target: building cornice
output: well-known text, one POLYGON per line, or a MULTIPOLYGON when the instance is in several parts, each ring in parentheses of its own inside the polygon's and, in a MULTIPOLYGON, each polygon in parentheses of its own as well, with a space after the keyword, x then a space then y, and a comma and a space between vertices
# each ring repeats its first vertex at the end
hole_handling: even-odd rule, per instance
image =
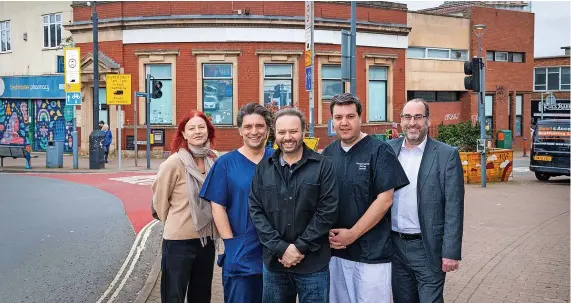
MULTIPOLYGON (((209 15, 176 15, 170 16, 130 17, 106 19, 100 20, 98 26, 100 31, 107 30, 124 30, 148 28, 199 27, 226 27, 230 26, 243 27, 304 28, 305 24, 304 17, 278 16, 259 16, 209 15)), ((405 36, 411 31, 411 28, 404 24, 393 24, 377 23, 365 21, 359 21, 357 24, 357 32, 363 32, 380 33, 405 36)), ((350 29, 350 20, 315 18, 314 25, 315 29, 329 30, 350 29)), ((65 24, 64 28, 73 34, 92 30, 92 25, 90 21, 79 21, 66 26, 65 24)))
POLYGON ((135 50, 134 53, 137 57, 142 56, 157 56, 174 55, 178 56, 180 53, 178 49, 172 49, 164 50, 159 49, 155 50, 135 50))
POLYGON ((276 55, 295 56, 300 56, 304 53, 302 51, 298 51, 276 50, 259 50, 254 53, 257 55, 276 55))
POLYGON ((242 54, 241 50, 206 50, 194 49, 196 50, 192 50, 192 55, 231 55, 238 56, 242 54))

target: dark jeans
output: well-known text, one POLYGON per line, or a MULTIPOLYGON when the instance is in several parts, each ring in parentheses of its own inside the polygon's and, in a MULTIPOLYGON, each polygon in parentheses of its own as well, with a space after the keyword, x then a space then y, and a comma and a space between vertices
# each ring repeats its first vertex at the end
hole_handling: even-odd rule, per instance
POLYGON ((214 242, 210 239, 203 248, 199 239, 183 240, 163 240, 162 252, 161 299, 162 303, 184 303, 186 297, 188 303, 209 303, 211 300, 211 290, 215 252, 214 242))
POLYGON ((296 303, 296 295, 299 295, 299 303, 329 303, 330 281, 328 265, 316 272, 309 274, 300 274, 267 270, 265 266, 263 272, 263 303, 296 303))
POLYGON ((223 276, 224 302, 227 303, 258 303, 262 302, 263 280, 261 273, 256 275, 244 276, 223 276))
POLYGON ((104 148, 104 159, 107 164, 108 162, 108 158, 109 150, 110 146, 106 145, 104 148))
POLYGON ((394 250, 392 265, 392 281, 393 301, 396 303, 443 303, 443 292, 445 280, 445 273, 440 270, 436 272, 431 268, 425 252, 425 248, 421 239, 411 240, 405 240, 393 235, 392 238, 394 250))

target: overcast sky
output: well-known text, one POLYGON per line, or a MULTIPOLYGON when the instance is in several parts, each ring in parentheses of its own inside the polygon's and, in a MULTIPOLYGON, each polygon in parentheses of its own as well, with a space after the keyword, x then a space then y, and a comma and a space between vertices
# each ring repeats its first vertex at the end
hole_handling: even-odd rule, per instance
MULTIPOLYGON (((532 13, 535 13, 535 40, 534 44, 535 52, 535 57, 563 55, 562 46, 570 46, 571 34, 571 24, 570 20, 571 10, 571 1, 531 1, 532 13)), ((410 10, 415 10, 434 7, 444 3, 444 1, 396 1, 394 2, 406 3, 410 10)))

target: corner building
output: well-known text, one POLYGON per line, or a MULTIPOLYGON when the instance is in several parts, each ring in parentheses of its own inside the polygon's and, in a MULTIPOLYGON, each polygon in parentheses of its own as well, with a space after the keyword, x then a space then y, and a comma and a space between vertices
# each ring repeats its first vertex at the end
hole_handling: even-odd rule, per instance
MULTIPOLYGON (((305 65, 304 2, 245 1, 227 2, 140 2, 98 2, 100 66, 100 102, 105 104, 106 75, 116 73, 132 74, 132 90, 145 91, 145 75, 149 72, 163 83, 163 97, 151 101, 150 122, 153 132, 165 135, 152 146, 155 152, 167 151, 178 121, 189 111, 195 109, 203 111, 210 115, 217 129, 217 150, 235 149, 241 144, 237 129, 236 116, 240 107, 250 102, 257 102, 272 108, 293 105, 301 109, 309 119, 309 93, 305 89, 305 65)), ((392 120, 399 121, 398 114, 406 99, 405 88, 405 66, 408 43, 407 5, 387 2, 373 1, 357 3, 357 44, 356 61, 357 95, 363 103, 362 122, 366 133, 379 133, 390 127, 392 120)), ((314 2, 315 46, 314 76, 313 80, 315 109, 314 116, 316 137, 320 137, 319 148, 323 147, 334 139, 327 133, 330 99, 336 94, 349 91, 349 84, 341 82, 341 29, 350 29, 350 2, 314 2)), ((64 27, 72 33, 75 45, 81 48, 83 74, 82 78, 84 101, 78 112, 81 130, 81 150, 87 152, 88 138, 92 125, 92 104, 93 77, 91 8, 83 4, 73 4, 73 23, 64 27)), ((139 130, 137 139, 141 141, 146 139, 145 100, 141 98, 129 106, 123 106, 123 146, 132 149, 136 105, 139 130)), ((117 129, 116 106, 108 106, 105 111, 112 131, 117 129)))

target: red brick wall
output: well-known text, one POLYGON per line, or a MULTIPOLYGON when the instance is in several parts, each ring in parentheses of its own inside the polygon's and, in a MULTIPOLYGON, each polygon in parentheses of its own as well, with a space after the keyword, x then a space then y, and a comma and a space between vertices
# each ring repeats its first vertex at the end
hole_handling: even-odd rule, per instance
MULTIPOLYGON (((569 56, 561 56, 563 57, 547 58, 536 58, 534 62, 534 67, 551 67, 566 66, 570 66, 571 61, 569 56)), ((556 92, 552 92, 557 99, 563 99, 567 100, 571 99, 569 91, 560 91, 556 92)), ((533 93, 532 100, 541 100, 541 93, 537 92, 538 93, 533 93)))
POLYGON ((463 120, 462 109, 462 102, 429 102, 431 121, 432 125, 437 125, 443 123, 447 125, 457 123, 463 120))
MULTIPOLYGON (((127 1, 126 2, 104 3, 97 5, 97 10, 100 20, 105 19, 122 17, 149 16, 185 15, 236 15, 235 10, 249 10, 251 15, 282 16, 304 16, 304 1, 290 1, 286 2, 276 1, 237 1, 233 2, 228 1, 127 1)), ((364 21, 386 23, 406 24, 407 20, 406 11, 402 10, 385 9, 357 6, 357 20, 364 21)), ((315 17, 350 20, 350 4, 315 2, 315 17)), ((84 6, 74 7, 73 18, 74 22, 89 20, 91 8, 84 6)))
MULTIPOLYGON (((533 88, 534 29, 534 14, 526 12, 521 12, 480 7, 472 7, 472 14, 471 25, 480 24, 484 23, 487 27, 482 38, 482 57, 485 57, 486 50, 493 50, 513 52, 525 52, 525 63, 503 62, 487 62, 486 67, 486 91, 495 91, 497 86, 503 86, 510 91, 516 90, 521 91, 531 92, 533 88)), ((472 56, 477 56, 477 38, 475 34, 471 34, 471 52, 472 56)))

